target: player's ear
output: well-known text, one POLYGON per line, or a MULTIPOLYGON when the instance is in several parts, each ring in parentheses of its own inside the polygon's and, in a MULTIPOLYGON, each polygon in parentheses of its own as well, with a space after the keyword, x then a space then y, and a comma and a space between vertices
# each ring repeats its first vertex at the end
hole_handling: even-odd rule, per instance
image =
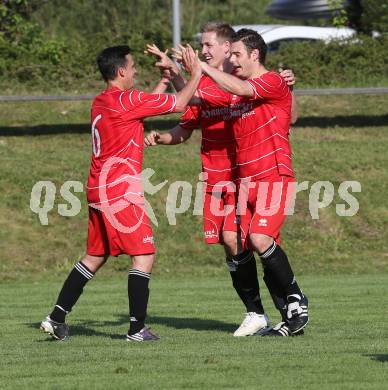
POLYGON ((226 41, 225 40, 223 44, 224 48, 225 54, 229 54, 231 46, 231 42, 227 40, 226 41))
POLYGON ((259 61, 259 50, 257 49, 253 49, 251 53, 251 58, 255 61, 259 61))
POLYGON ((117 75, 120 77, 124 77, 125 75, 125 68, 121 67, 119 67, 118 70, 117 75))

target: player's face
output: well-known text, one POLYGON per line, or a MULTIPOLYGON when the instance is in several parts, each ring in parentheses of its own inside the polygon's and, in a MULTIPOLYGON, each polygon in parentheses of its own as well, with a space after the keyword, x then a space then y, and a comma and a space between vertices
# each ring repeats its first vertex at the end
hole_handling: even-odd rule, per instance
POLYGON ((222 41, 218 39, 215 32, 206 32, 202 34, 201 38, 202 54, 206 62, 211 66, 215 68, 221 68, 225 60, 229 55, 229 41, 222 41))
POLYGON ((136 70, 133 58, 129 53, 126 57, 127 61, 126 67, 121 69, 123 69, 123 78, 125 89, 129 89, 133 87, 134 85, 134 77, 136 73, 136 70))
POLYGON ((254 73, 255 69, 255 65, 257 65, 257 50, 249 53, 245 45, 240 41, 238 41, 231 44, 231 54, 230 61, 233 66, 233 74, 238 77, 242 79, 247 79, 251 77, 254 73))

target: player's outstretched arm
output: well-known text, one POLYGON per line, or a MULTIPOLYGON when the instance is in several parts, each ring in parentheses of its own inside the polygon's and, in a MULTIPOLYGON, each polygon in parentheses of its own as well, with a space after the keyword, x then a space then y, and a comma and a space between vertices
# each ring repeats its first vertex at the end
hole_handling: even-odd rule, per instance
POLYGON ((210 66, 204 62, 200 62, 203 72, 213 79, 221 88, 230 93, 236 95, 246 97, 250 97, 254 96, 254 92, 252 88, 249 83, 234 76, 218 70, 210 66))
POLYGON ((152 92, 152 94, 158 94, 165 93, 170 83, 170 78, 167 73, 168 72, 162 72, 161 77, 158 83, 154 88, 152 92))
POLYGON ((291 124, 295 124, 297 122, 298 116, 298 108, 296 100, 296 98, 293 92, 292 93, 292 98, 291 115, 291 124))
POLYGON ((185 86, 186 82, 181 73, 177 65, 173 60, 168 57, 167 52, 168 54, 168 49, 163 52, 154 44, 147 44, 147 49, 144 53, 154 55, 158 60, 154 65, 159 68, 163 72, 169 72, 169 77, 176 91, 180 91, 185 86))
POLYGON ((160 133, 156 131, 152 131, 144 138, 144 143, 146 147, 160 145, 174 145, 182 143, 186 141, 192 134, 192 130, 182 128, 182 127, 178 125, 168 132, 160 133))

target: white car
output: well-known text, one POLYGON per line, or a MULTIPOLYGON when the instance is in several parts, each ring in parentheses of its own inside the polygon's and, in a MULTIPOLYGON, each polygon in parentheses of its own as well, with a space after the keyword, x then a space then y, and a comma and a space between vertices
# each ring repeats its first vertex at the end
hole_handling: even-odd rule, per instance
POLYGON ((327 43, 333 40, 349 39, 356 35, 356 31, 350 28, 319 27, 307 26, 277 25, 236 25, 232 27, 237 31, 243 28, 251 29, 256 31, 261 35, 268 46, 270 51, 273 51, 277 49, 281 43, 286 42, 308 41, 321 40, 327 43))

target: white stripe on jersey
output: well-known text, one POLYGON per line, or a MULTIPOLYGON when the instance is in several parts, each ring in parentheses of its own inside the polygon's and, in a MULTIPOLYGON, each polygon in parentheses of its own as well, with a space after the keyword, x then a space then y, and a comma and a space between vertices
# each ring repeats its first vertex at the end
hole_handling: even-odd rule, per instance
POLYGON ((131 91, 129 95, 129 100, 131 105, 134 106, 132 99, 132 95, 134 91, 131 91))
POLYGON ((292 174, 293 173, 292 169, 288 167, 284 164, 282 163, 278 163, 277 165, 273 167, 263 171, 251 176, 243 177, 239 177, 240 180, 243 180, 250 179, 250 178, 258 176, 264 173, 274 169, 277 169, 278 166, 282 166, 289 170, 292 174))
POLYGON ((246 134, 243 135, 245 136, 239 137, 233 137, 236 139, 241 139, 245 138, 250 135, 254 133, 258 130, 262 128, 270 123, 274 120, 278 118, 275 116, 274 116, 271 118, 265 123, 261 125, 251 132, 246 134))
POLYGON ((122 92, 119 97, 119 100, 122 107, 126 112, 127 110, 123 104, 122 101, 122 95, 126 92, 122 92))
POLYGON ((138 180, 141 181, 141 177, 139 177, 132 175, 125 175, 117 180, 100 186, 90 187, 87 186, 86 188, 89 189, 95 189, 104 187, 112 185, 120 182, 125 180, 126 179, 130 177, 131 178, 134 180, 138 180))
POLYGON ((109 202, 117 199, 122 198, 128 195, 134 195, 138 196, 142 198, 144 198, 144 193, 142 192, 128 192, 124 194, 117 197, 111 198, 101 202, 97 202, 91 203, 88 205, 92 207, 97 206, 104 203, 108 203, 109 202))
POLYGON ((218 172, 230 171, 237 168, 237 166, 231 167, 233 168, 228 168, 219 170, 207 168, 208 167, 203 166, 204 169, 209 171, 218 172))
POLYGON ((108 110, 118 113, 119 113, 121 112, 116 110, 103 106, 99 105, 96 105, 92 107, 97 107, 108 110))
POLYGON ((275 153, 280 150, 283 150, 283 148, 280 148, 276 149, 271 152, 256 159, 241 163, 237 163, 238 166, 246 165, 260 160, 270 155, 275 153))
POLYGON ((280 136, 279 137, 284 139, 284 140, 288 141, 288 139, 287 138, 283 136, 278 133, 274 133, 274 134, 267 138, 254 145, 247 147, 249 148, 239 149, 239 152, 244 151, 255 148, 257 146, 263 143, 264 143, 272 138, 276 136, 280 136))
MULTIPOLYGON (((252 79, 252 82, 259 86, 259 87, 268 93, 272 93, 266 89, 257 81, 252 79)), ((273 86, 270 86, 269 84, 269 86, 273 88, 273 86)), ((261 78, 260 81, 262 81, 261 78)))
MULTIPOLYGON (((168 112, 172 112, 175 109, 176 105, 176 97, 175 95, 171 95, 173 98, 173 102, 171 108, 169 108, 169 109, 158 114, 159 115, 161 115, 168 112)), ((159 105, 158 107, 160 107, 159 105)))
POLYGON ((149 108, 157 108, 161 107, 167 103, 169 98, 170 97, 166 96, 164 102, 158 105, 159 106, 153 106, 149 108))
POLYGON ((260 172, 254 175, 245 177, 239 177, 240 180, 245 179, 243 180, 247 179, 251 179, 250 178, 258 176, 266 172, 270 171, 274 169, 277 169, 278 165, 281 165, 279 164, 273 167, 266 170, 260 172))
POLYGON ((224 96, 220 95, 215 95, 205 91, 201 89, 202 90, 198 90, 198 91, 201 95, 202 98, 205 94, 206 95, 218 98, 222 98, 224 96))

